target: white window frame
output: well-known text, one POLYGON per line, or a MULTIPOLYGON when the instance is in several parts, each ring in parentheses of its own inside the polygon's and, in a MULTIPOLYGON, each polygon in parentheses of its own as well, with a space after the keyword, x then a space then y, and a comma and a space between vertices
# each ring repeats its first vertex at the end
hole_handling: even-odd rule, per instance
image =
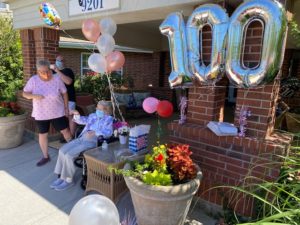
POLYGON ((81 61, 80 59, 81 63, 80 65, 81 75, 80 77, 82 80, 83 74, 84 76, 83 71, 85 69, 91 69, 88 67, 83 67, 83 56, 86 55, 90 55, 93 53, 87 52, 81 52, 81 61))

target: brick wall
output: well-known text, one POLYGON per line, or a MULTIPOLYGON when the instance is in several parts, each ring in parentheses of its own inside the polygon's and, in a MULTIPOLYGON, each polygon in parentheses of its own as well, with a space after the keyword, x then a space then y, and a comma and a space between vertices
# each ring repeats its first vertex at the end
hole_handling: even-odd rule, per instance
MULTIPOLYGON (((223 85, 229 82, 227 78, 223 78, 222 85, 215 87, 206 87, 196 86, 189 89, 188 100, 188 104, 187 123, 180 125, 174 122, 170 123, 168 127, 170 134, 170 141, 176 143, 185 143, 190 144, 193 152, 193 157, 199 165, 203 173, 203 178, 200 189, 199 194, 201 198, 213 204, 222 205, 225 190, 219 189, 208 190, 212 187, 223 185, 240 185, 247 175, 254 175, 260 178, 268 180, 274 180, 279 175, 280 161, 275 155, 284 155, 290 144, 291 138, 287 136, 282 136, 273 132, 276 102, 278 97, 279 85, 279 81, 277 80, 270 84, 256 88, 250 89, 238 89, 234 119, 236 125, 238 125, 239 109, 243 106, 247 106, 252 113, 252 116, 248 118, 246 137, 218 137, 205 126, 210 120, 219 121, 223 120, 226 89, 223 85), (272 166, 266 166, 270 162, 272 166)), ((262 28, 260 22, 254 22, 249 25, 246 35, 244 54, 242 58, 245 66, 250 67, 254 67, 259 64, 260 58, 262 35, 262 28)), ((211 36, 211 30, 209 26, 205 26, 202 33, 203 41, 203 60, 206 64, 210 64, 211 36)), ((244 215, 251 215, 253 211, 251 199, 248 199, 242 196, 238 196, 238 200, 233 201, 232 206, 236 205, 236 211, 244 215)))
POLYGON ((75 75, 80 75, 81 73, 81 53, 85 53, 83 52, 90 53, 86 50, 82 49, 73 49, 63 48, 59 48, 59 52, 64 58, 66 67, 68 67, 72 69, 75 75))

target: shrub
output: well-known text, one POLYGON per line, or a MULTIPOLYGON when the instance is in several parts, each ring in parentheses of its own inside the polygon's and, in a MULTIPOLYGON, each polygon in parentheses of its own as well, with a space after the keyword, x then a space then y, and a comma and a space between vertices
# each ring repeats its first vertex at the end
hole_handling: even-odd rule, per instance
MULTIPOLYGON (((110 100, 111 96, 110 95, 109 83, 108 82, 107 76, 103 74, 92 73, 84 76, 82 79, 75 82, 75 86, 77 90, 77 92, 84 92, 89 93, 93 95, 96 101, 105 100, 110 100)), ((114 87, 115 88, 119 88, 125 83, 125 79, 117 73, 113 73, 110 75, 110 79, 111 83, 114 87)))
POLYGON ((21 88, 23 84, 22 59, 21 44, 19 32, 13 29, 12 22, 12 18, 5 16, 0 16, 0 56, 1 60, 0 61, 0 100, 14 101, 16 97, 15 96, 15 91, 21 88))

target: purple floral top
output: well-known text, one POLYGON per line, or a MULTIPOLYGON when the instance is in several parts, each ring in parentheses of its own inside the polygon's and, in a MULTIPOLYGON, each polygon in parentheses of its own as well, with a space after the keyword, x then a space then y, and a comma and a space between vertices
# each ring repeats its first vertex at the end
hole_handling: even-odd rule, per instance
POLYGON ((39 76, 35 75, 30 78, 26 84, 23 90, 25 92, 29 92, 29 93, 42 95, 45 97, 40 100, 32 99, 33 105, 32 116, 37 120, 48 120, 61 117, 65 115, 64 107, 64 103, 63 99, 62 94, 67 92, 66 88, 64 84, 58 75, 54 74, 50 81, 45 81, 41 80, 39 76))
POLYGON ((86 133, 88 131, 95 131, 95 133, 97 137, 101 135, 102 136, 105 138, 111 137, 113 133, 113 117, 108 115, 104 115, 104 117, 100 118, 95 114, 97 113, 92 113, 88 116, 81 116, 77 119, 74 118, 73 121, 79 124, 85 125, 84 129, 83 130, 79 136, 80 137, 86 133))

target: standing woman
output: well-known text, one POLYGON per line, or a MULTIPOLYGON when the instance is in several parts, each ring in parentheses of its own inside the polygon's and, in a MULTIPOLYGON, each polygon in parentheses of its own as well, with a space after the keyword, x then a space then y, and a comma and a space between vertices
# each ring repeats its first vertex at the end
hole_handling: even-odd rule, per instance
POLYGON ((33 104, 32 117, 35 119, 39 134, 39 143, 43 154, 43 158, 37 162, 36 166, 41 166, 45 164, 51 160, 48 153, 48 133, 50 126, 50 122, 56 130, 61 132, 66 140, 66 141, 70 141, 72 139, 71 134, 68 127, 68 122, 66 116, 70 115, 69 114, 68 105, 68 97, 66 88, 64 84, 58 75, 53 75, 50 69, 50 63, 47 59, 43 59, 38 61, 36 66, 38 75, 32 76, 28 81, 23 90, 23 97, 28 99, 32 99, 33 104))

